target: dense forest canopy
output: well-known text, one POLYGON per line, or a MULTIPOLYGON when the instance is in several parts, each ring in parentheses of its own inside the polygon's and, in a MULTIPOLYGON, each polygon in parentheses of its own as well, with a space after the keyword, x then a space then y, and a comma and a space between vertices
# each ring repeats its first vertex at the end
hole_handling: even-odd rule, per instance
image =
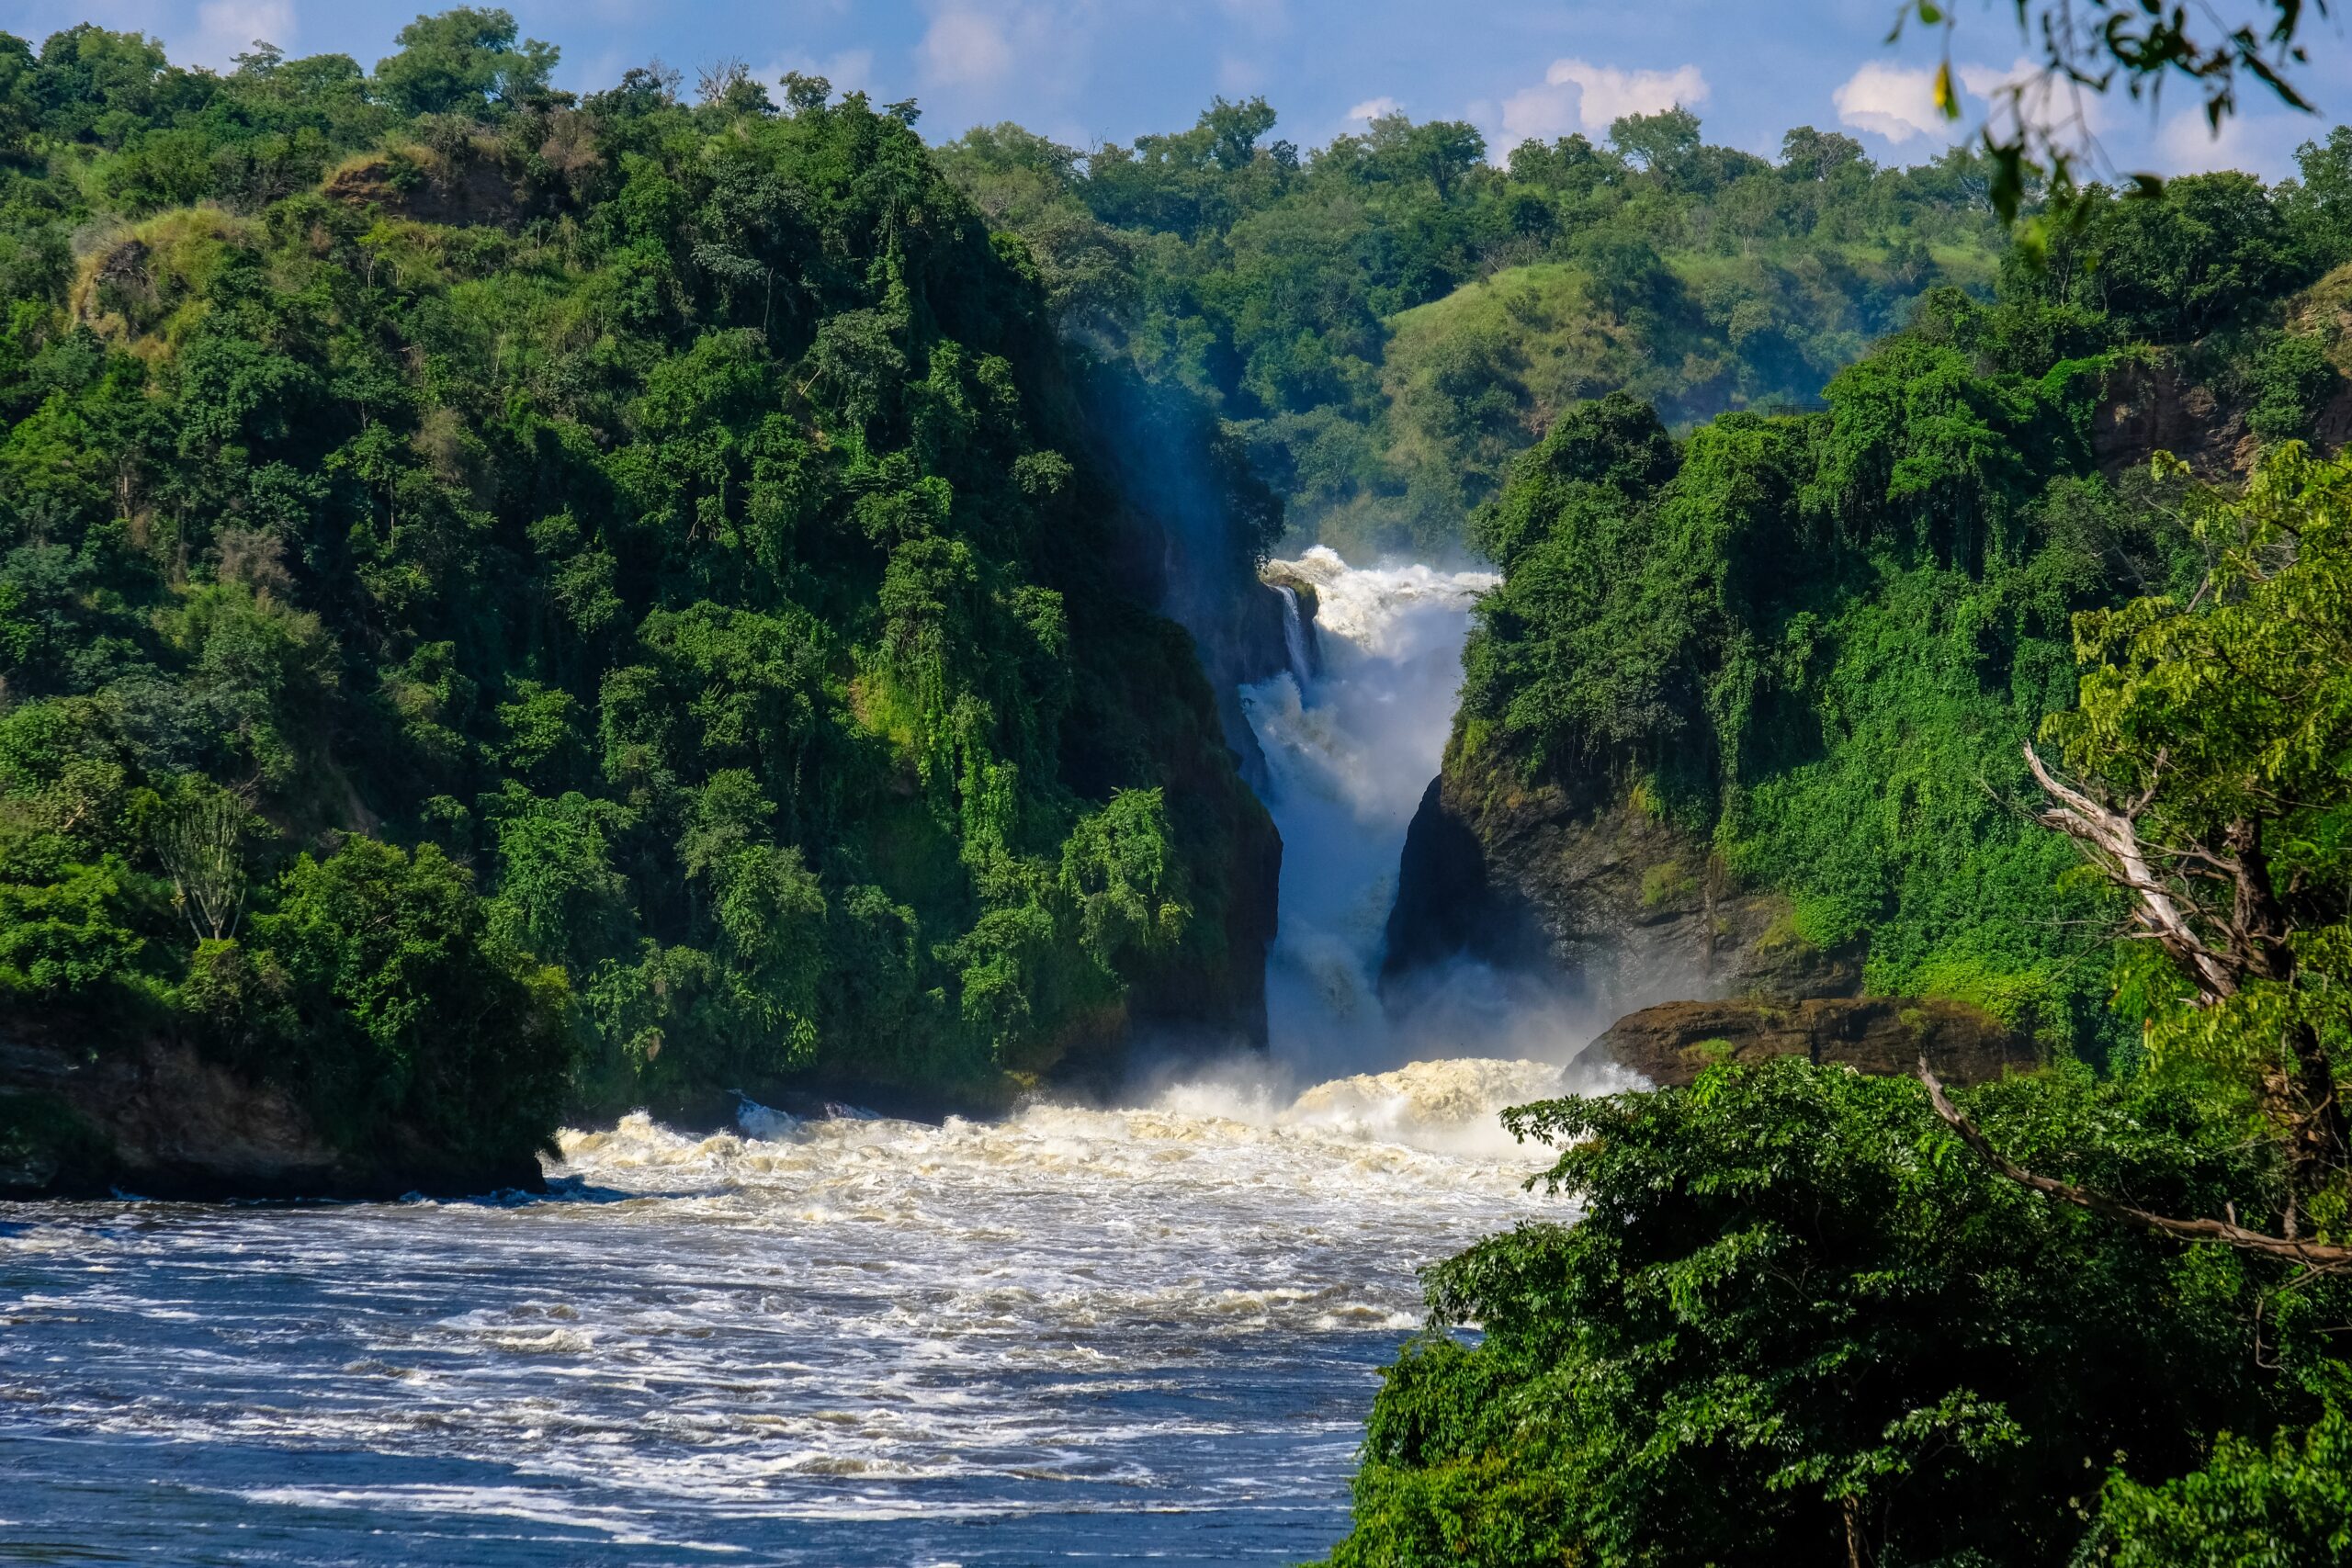
POLYGON ((1698 118, 1681 108, 1621 118, 1600 144, 1581 135, 1492 150, 1470 124, 1385 117, 1310 153, 1272 135, 1277 116, 1265 100, 1217 100, 1190 130, 1079 152, 1009 124, 973 130, 940 149, 941 163, 993 220, 1029 239, 1063 321, 1098 350, 1194 391, 1233 422, 1261 469, 1288 496, 1295 530, 1355 554, 1459 552, 1465 516, 1496 491, 1510 459, 1573 402, 1623 389, 1652 401, 1678 427, 1730 409, 1811 404, 1824 382, 1938 286, 1989 287, 1999 245, 1982 158, 1962 149, 1915 168, 1879 168, 1851 137, 1803 127, 1786 133, 1778 162, 1704 141, 1698 118))
MULTIPOLYGON (((453 1146, 528 1147, 564 1101, 673 1104, 808 1077, 987 1102, 1159 1003, 1246 1036, 1261 960, 1247 903, 1272 830, 1235 774, 1189 643, 1116 568, 1161 528, 1119 480, 1110 418, 1149 399, 1065 355, 1026 247, 989 230, 910 129, 915 114, 794 78, 781 94, 729 73, 689 106, 659 71, 580 98, 546 86, 556 54, 495 10, 419 17, 371 73, 342 55, 289 60, 261 45, 226 75, 177 68, 149 39, 83 26, 0 56, 0 989, 20 1025, 187 1037, 288 1085, 353 1137, 378 1116, 408 1117, 453 1146)), ((1161 429, 1197 467, 1233 570, 1246 574, 1279 510, 1179 407, 1161 429)))

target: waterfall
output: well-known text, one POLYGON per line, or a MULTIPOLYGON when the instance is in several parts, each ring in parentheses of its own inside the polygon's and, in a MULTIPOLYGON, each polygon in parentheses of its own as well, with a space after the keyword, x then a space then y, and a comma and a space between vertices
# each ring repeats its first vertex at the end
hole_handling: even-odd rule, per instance
POLYGON ((1353 568, 1329 548, 1317 546, 1282 570, 1315 587, 1319 668, 1303 656, 1304 625, 1295 615, 1286 624, 1297 631, 1287 672, 1240 689, 1241 706, 1268 763, 1264 799, 1283 840, 1277 935, 1268 961, 1269 1043, 1277 1064, 1303 1082, 1398 1066, 1407 1062, 1509 1056, 1563 1063, 1589 1038, 1595 1025, 1536 976, 1505 975, 1468 960, 1419 978, 1411 996, 1381 996, 1377 978, 1405 836, 1424 791, 1439 772, 1461 684, 1461 658, 1476 599, 1498 580, 1485 571, 1445 571, 1419 563, 1353 568))
POLYGON ((1289 585, 1276 584, 1275 589, 1283 603, 1283 631, 1288 671, 1303 692, 1314 676, 1314 661, 1295 590, 1289 585))

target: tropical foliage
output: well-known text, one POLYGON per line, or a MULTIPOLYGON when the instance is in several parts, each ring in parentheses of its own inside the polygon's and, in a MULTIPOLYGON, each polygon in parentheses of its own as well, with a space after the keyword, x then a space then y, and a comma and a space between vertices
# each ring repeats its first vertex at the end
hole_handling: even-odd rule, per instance
POLYGON ((1558 421, 1471 524, 1470 539, 1506 571, 1472 641, 1452 766, 1551 777, 1589 801, 1640 797, 1707 840, 1726 872, 1791 895, 1799 933, 1826 947, 1863 943, 1873 990, 1968 999, 2095 1057, 2136 1046, 2137 1029, 2105 1005, 2114 976, 2098 936, 2109 897, 2087 883, 2058 886, 2072 852, 2018 808, 2033 793, 2021 746, 2076 694, 2073 616, 2160 589, 2188 596, 2215 549, 2182 516, 2185 472, 2149 468, 2150 444, 2113 412, 2196 374, 2219 389, 2212 424, 2249 409, 2250 439, 2303 434, 2344 389, 2334 333, 2303 303, 2352 243, 2352 210, 2319 195, 2352 142, 2343 131, 2304 151, 2308 183, 2269 190, 2236 174, 2174 181, 2163 201, 2115 201, 2054 250, 2047 268, 2012 265, 1993 301, 1935 290, 1908 328, 1830 380, 1819 413, 1723 416, 1675 442, 1648 408, 1620 396, 1580 406, 1558 421))
POLYGON ((88 27, 0 47, 0 982, 15 1024, 125 1040, 177 1032, 298 1089, 350 1136, 389 1112, 452 1145, 528 1148, 565 1101, 666 1104, 821 1077, 986 1103, 1062 1057, 1114 1041, 1130 1007, 1167 1006, 1246 1031, 1258 953, 1227 938, 1236 874, 1271 852, 1271 830, 1236 776, 1190 647, 1116 570, 1169 526, 1123 481, 1117 439, 1139 406, 1197 470, 1219 553, 1200 570, 1246 575, 1280 511, 1182 402, 1074 363, 1057 339, 1035 263, 940 175, 910 126, 915 115, 794 77, 777 103, 737 73, 681 103, 674 78, 642 70, 584 99, 547 87, 556 53, 498 11, 462 9, 416 20, 376 66, 258 48, 224 76, 172 66, 151 40, 88 27))
MULTIPOLYGON (((2088 226, 2097 271, 2015 275, 1995 305, 1938 298, 1915 329, 1833 381, 1822 414, 1723 417, 1678 446, 1645 407, 1618 398, 1577 411, 1547 435, 1475 526, 1510 576, 1483 611, 1456 750, 1604 795, 1631 787, 1706 832, 1734 868, 1795 894, 1800 921, 1824 940, 1862 940, 1877 987, 1970 996, 2042 1028, 2058 1065, 1951 1099, 1937 1085, 1810 1066, 1713 1069, 1690 1089, 1546 1102, 1510 1113, 1514 1130, 1562 1151, 1544 1179, 1579 1207, 1576 1224, 1522 1225, 1430 1272, 1430 1329, 1389 1372, 1371 1422, 1343 1563, 2337 1563, 2352 1553, 2343 1412, 2352 1394, 2352 1149, 2342 1109, 2352 1031, 2341 1006, 2352 856, 2342 830, 2352 750, 2344 686, 2352 470, 2289 442, 2217 488, 2164 457, 2142 478, 2099 470, 2099 398, 2152 360, 2135 336, 2195 333, 2209 365, 2278 354, 2288 290, 2320 263, 2238 256, 2236 234, 2141 205, 2088 226), (2266 268, 2272 294, 2199 302, 2187 280, 2211 266, 2266 268), (2134 255, 2176 282, 2162 292, 2135 279, 2134 255)), ((2170 187, 2186 212, 2260 197, 2251 181, 2222 175, 2170 187)))
MULTIPOLYGON (((1539 1105, 1513 1113, 1519 1131, 1565 1145, 1545 1180, 1580 1208, 1576 1224, 1532 1224, 1481 1243, 1429 1275, 1433 1328, 1385 1374, 1356 1486, 1356 1529, 1332 1561, 1397 1568, 1442 1563, 2044 1563, 2068 1561, 2109 1483, 2123 1562, 2166 1561, 2158 1543, 2201 1510, 2283 1519, 2343 1489, 2282 1450, 2275 1481, 2244 1448, 2224 1446, 2214 1474, 2201 1476, 2212 1434, 2324 1420, 2317 1444, 2340 1426, 2326 1402, 2347 1392, 2332 1337, 2352 1309, 2352 1280, 2292 1281, 2278 1266, 2151 1236, 2013 1184, 1961 1145, 1934 1116, 1919 1085, 1798 1063, 1766 1069, 1716 1068, 1690 1089, 1539 1105), (1464 1322, 1484 1331, 1474 1344, 1447 1331, 1464 1322)), ((1989 1134, 2027 1156, 2183 1210, 2262 1202, 2267 1172, 2233 1118, 2193 1081, 2150 1077, 2101 1085, 2078 1069, 1980 1090, 1972 1104, 1989 1134)))

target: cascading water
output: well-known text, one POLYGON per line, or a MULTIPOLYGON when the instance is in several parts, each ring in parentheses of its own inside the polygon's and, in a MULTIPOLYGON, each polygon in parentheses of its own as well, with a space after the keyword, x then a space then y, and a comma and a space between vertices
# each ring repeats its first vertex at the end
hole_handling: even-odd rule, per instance
POLYGON ((1285 840, 1279 938, 1269 968, 1273 1057, 1200 1069, 1107 1111, 1040 1101, 1000 1121, 797 1120, 750 1109, 738 1133, 688 1136, 645 1121, 564 1134, 552 1199, 287 1210, 111 1203, 0 1205, 0 1521, 20 1555, 322 1563, 637 1564, 700 1559, 836 1565, 1028 1563, 1080 1556, 1181 1563, 1284 1562, 1319 1554, 1345 1528, 1348 1478, 1379 1367, 1419 1318, 1416 1269, 1514 1220, 1562 1211, 1520 1183, 1540 1158, 1499 1129, 1500 1108, 1557 1092, 1576 1035, 1537 1010, 1480 1003, 1494 988, 1466 971, 1442 987, 1467 1008, 1385 1010, 1374 981, 1402 838, 1449 727, 1469 604, 1487 579, 1413 566, 1357 570, 1318 548, 1291 567, 1317 589, 1320 660, 1290 599, 1289 671, 1243 694, 1271 772, 1270 805, 1285 840))
POLYGON ((1351 570, 1334 551, 1318 546, 1284 568, 1316 585, 1323 672, 1317 677, 1302 653, 1293 654, 1290 671, 1243 690, 1243 706, 1265 754, 1271 783, 1266 802, 1283 840, 1278 932, 1269 968, 1269 1033, 1278 1058, 1303 1070, 1392 1065, 1389 1033, 1376 991, 1376 968, 1406 830, 1425 785, 1436 772, 1453 709, 1470 606, 1494 579, 1476 572, 1448 573, 1420 565, 1351 570))
MULTIPOLYGON (((1498 1056, 1561 1062, 1590 1034, 1584 1021, 1531 986, 1475 964, 1459 964, 1408 998, 1381 998, 1376 977, 1406 832, 1426 786, 1438 772, 1455 706, 1471 608, 1494 576, 1409 564, 1352 569, 1329 547, 1316 547, 1281 570, 1315 585, 1320 667, 1295 649, 1287 672, 1242 690, 1242 705, 1269 765, 1266 802, 1283 840, 1279 928, 1268 971, 1269 1032, 1275 1059, 1303 1078, 1396 1066, 1409 1059, 1498 1056)), ((1295 615, 1295 593, 1283 587, 1287 607, 1295 615)))
POLYGON ((1295 589, 1287 585, 1277 585, 1276 590, 1283 604, 1283 629, 1287 667, 1294 679, 1303 689, 1314 673, 1314 661, 1295 589))

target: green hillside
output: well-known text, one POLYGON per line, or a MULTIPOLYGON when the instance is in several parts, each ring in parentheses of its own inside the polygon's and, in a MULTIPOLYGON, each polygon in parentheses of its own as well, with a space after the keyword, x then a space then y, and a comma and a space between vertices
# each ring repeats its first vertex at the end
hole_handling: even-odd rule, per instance
MULTIPOLYGON (((420 18, 370 74, 348 58, 250 55, 226 76, 173 67, 150 40, 82 27, 30 47, 0 36, 0 1003, 9 1032, 101 1051, 177 1038, 285 1088, 343 1139, 379 1139, 388 1122, 449 1150, 527 1152, 563 1107, 691 1106, 812 1082, 989 1105, 1061 1061, 1114 1051, 1135 1008, 1246 1038, 1258 1007, 1274 841, 1227 752, 1189 639, 1142 604, 1114 562, 1153 550, 1161 527, 1114 478, 1131 392, 1065 358, 1030 260, 943 179, 900 110, 794 78, 779 104, 738 74, 688 105, 646 71, 582 99, 546 87, 553 47, 518 40, 503 12, 420 18)), ((1272 509, 1237 473, 1224 557, 1201 567, 1246 578, 1272 509)))
POLYGON ((1541 785, 1588 822, 1668 821, 1724 885, 1781 895, 1792 938, 1859 953, 1869 993, 1973 1003, 2039 1040, 2049 1066, 1966 1094, 1975 1141, 2034 1172, 2039 1190, 1958 1138, 1918 1084, 1805 1061, 1712 1067, 1691 1088, 1547 1102, 1507 1119, 1560 1151, 1548 1179, 1583 1205, 1577 1221, 1495 1235, 1430 1273, 1430 1330, 1391 1368, 1372 1417, 1341 1563, 2003 1562, 2336 1562, 2346 1498, 2341 1326, 2352 1306, 2352 1151, 2343 1129, 2352 697, 2346 686, 2352 472, 2303 446, 2352 434, 2341 306, 2352 206, 2333 196, 2352 137, 2340 130, 2277 188, 2236 174, 2176 180, 2161 201, 2098 197, 2042 266, 2010 265, 1990 302, 1951 288, 1829 383, 1820 412, 1722 414, 1677 439, 1646 403, 1618 393, 1564 412, 1470 525, 1506 581, 1480 604, 1445 783, 1455 798, 1541 785), (2035 781, 2029 741, 2066 783, 2035 781))

